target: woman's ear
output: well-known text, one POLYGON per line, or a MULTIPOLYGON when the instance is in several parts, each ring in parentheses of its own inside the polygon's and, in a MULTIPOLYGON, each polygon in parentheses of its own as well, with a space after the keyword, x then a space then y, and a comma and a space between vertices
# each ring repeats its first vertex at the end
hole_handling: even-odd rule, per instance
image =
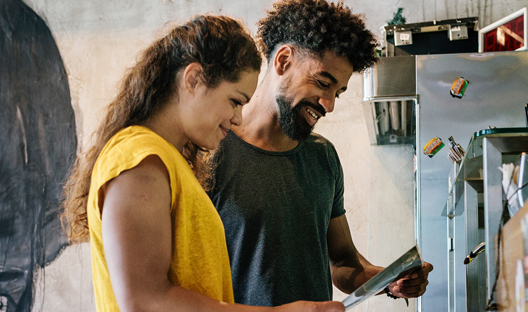
POLYGON ((294 53, 294 51, 292 47, 288 45, 284 45, 280 47, 279 47, 277 51, 273 60, 273 65, 276 73, 280 76, 284 74, 286 70, 290 67, 293 59, 294 53))
POLYGON ((194 62, 186 66, 183 72, 182 77, 182 81, 184 89, 191 94, 195 94, 194 93, 197 87, 201 82, 202 84, 201 77, 203 73, 203 69, 202 65, 196 62, 194 62))

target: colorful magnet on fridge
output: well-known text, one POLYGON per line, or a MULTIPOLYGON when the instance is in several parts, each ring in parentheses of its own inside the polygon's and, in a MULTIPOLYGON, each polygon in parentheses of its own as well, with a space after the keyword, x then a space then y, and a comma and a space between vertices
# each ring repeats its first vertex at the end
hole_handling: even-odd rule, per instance
POLYGON ((469 82, 465 79, 462 77, 456 78, 452 85, 450 91, 451 96, 455 98, 462 98, 469 82))
POLYGON ((448 138, 449 144, 448 159, 450 159, 452 163, 460 163, 465 155, 465 150, 454 140, 453 136, 452 136, 448 138))
POLYGON ((423 150, 424 154, 431 158, 432 157, 444 146, 444 144, 441 139, 441 138, 436 137, 432 139, 424 146, 423 150))

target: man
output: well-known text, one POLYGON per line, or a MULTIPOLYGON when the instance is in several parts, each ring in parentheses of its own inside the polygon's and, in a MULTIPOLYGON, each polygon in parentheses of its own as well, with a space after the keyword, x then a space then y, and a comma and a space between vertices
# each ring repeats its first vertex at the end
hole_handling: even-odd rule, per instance
MULTIPOLYGON (((343 206, 343 172, 336 152, 332 144, 324 138, 311 132, 318 119, 333 111, 335 98, 345 91, 352 72, 360 72, 369 67, 376 61, 375 51, 376 41, 361 19, 341 3, 335 4, 320 0, 283 0, 274 4, 274 8, 259 23, 259 38, 268 61, 268 69, 250 102, 243 110, 243 122, 229 133, 215 157, 217 163, 211 197, 224 223, 231 265, 236 302, 253 305, 274 306, 298 300, 332 300, 332 282, 344 292, 350 293, 382 269, 369 263, 356 249, 352 241, 343 206)), ((397 297, 411 298, 422 295, 427 284, 427 276, 433 267, 426 263, 422 269, 390 285, 389 291, 397 297)))

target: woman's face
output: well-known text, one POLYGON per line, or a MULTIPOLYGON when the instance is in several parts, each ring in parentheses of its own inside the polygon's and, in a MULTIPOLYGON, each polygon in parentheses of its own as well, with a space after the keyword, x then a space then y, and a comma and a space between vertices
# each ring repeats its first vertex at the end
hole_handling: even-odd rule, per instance
POLYGON ((232 125, 240 125, 242 121, 242 106, 249 102, 257 86, 259 72, 254 70, 242 72, 238 81, 233 83, 233 82, 222 81, 217 87, 213 88, 206 87, 201 83, 196 87, 195 92, 190 99, 191 103, 181 103, 188 108, 182 122, 183 135, 197 145, 211 150, 217 148, 221 140, 225 138, 232 125))

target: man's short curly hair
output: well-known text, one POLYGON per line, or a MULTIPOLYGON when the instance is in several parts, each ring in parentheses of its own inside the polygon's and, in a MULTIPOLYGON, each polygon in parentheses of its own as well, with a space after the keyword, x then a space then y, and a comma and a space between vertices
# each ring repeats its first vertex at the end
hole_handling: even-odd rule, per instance
POLYGON ((350 9, 341 2, 336 4, 322 0, 280 0, 273 5, 273 9, 268 12, 267 16, 258 22, 258 39, 260 47, 269 61, 276 48, 283 44, 290 44, 317 56, 322 57, 325 51, 330 50, 339 56, 346 57, 352 66, 355 72, 361 72, 374 64, 377 60, 375 49, 377 45, 377 41, 373 34, 367 29, 360 15, 353 14, 350 9))

